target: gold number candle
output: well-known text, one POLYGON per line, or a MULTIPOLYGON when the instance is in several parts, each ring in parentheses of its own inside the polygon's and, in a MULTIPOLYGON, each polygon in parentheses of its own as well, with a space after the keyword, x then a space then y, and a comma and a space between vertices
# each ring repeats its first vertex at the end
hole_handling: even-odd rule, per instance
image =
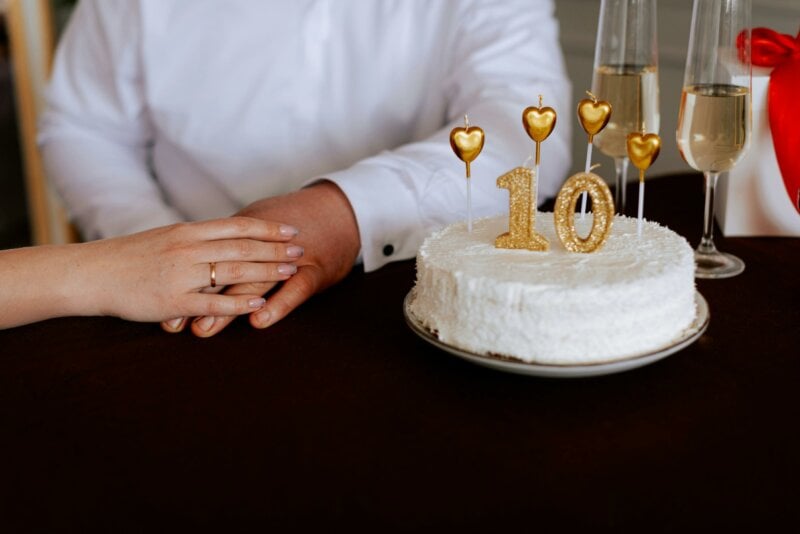
POLYGON ((464 115, 465 126, 453 128, 450 133, 450 141, 451 147, 458 158, 464 162, 466 166, 467 192, 468 231, 472 233, 471 177, 471 162, 475 160, 481 152, 483 148, 485 140, 485 136, 484 132, 480 127, 474 126, 470 126, 468 115, 464 115))
POLYGON ((549 243, 545 237, 535 231, 535 206, 531 205, 531 191, 534 186, 535 176, 530 168, 518 167, 507 173, 497 179, 497 187, 509 189, 509 231, 497 237, 495 241, 495 248, 516 249, 524 249, 536 251, 548 251, 549 243))
POLYGON ((642 234, 643 217, 645 172, 657 158, 660 152, 661 140, 657 134, 634 133, 636 132, 627 135, 627 152, 630 160, 639 170, 639 190, 638 209, 637 234, 640 238, 642 234))
POLYGON ((606 241, 610 233, 614 214, 614 204, 612 195, 604 180, 594 173, 578 173, 570 177, 564 184, 557 197, 554 212, 554 220, 557 236, 565 248, 572 252, 593 252, 600 249, 606 241), (579 235, 575 227, 575 210, 579 197, 586 192, 592 199, 593 222, 591 230, 588 236, 584 238, 579 235))

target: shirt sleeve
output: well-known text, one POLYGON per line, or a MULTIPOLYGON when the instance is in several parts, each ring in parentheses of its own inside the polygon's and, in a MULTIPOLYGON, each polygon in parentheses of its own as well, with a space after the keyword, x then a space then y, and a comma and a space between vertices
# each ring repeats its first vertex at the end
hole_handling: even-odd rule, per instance
POLYGON ((456 2, 455 27, 449 51, 449 68, 440 88, 448 101, 447 124, 430 137, 360 161, 351 168, 325 176, 340 187, 349 199, 357 219, 362 246, 361 254, 366 271, 372 271, 391 261, 413 258, 425 236, 438 227, 466 218, 466 188, 464 164, 457 159, 449 145, 449 130, 463 123, 464 114, 469 114, 470 123, 484 128, 486 139, 484 149, 472 165, 473 217, 495 215, 508 210, 508 193, 496 187, 496 178, 513 168, 522 165, 535 146, 524 132, 520 118, 525 107, 538 104, 538 95, 543 95, 545 104, 558 111, 557 128, 543 144, 538 196, 542 200, 556 194, 570 165, 571 107, 571 86, 566 76, 553 5, 550 0, 456 2))
POLYGON ((39 143, 46 171, 65 203, 72 219, 76 221, 86 239, 110 237, 180 221, 184 218, 165 202, 148 166, 148 150, 153 136, 144 101, 140 56, 140 27, 137 3, 126 0, 81 0, 76 8, 61 40, 56 54, 51 80, 45 96, 47 107, 39 126, 39 143))

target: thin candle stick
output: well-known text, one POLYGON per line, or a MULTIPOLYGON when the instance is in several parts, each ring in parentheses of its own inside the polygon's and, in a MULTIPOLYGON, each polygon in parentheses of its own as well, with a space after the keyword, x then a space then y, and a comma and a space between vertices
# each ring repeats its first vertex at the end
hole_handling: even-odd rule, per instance
POLYGON ((538 162, 535 167, 535 172, 533 180, 534 180, 534 186, 532 189, 532 203, 531 208, 535 215, 538 205, 539 176, 540 168, 538 162))
POLYGON ((468 222, 468 232, 472 234, 472 206, 471 183, 471 178, 467 177, 467 200, 468 222))
MULTIPOLYGON (((612 109, 610 103, 603 101, 598 101, 597 97, 589 91, 586 92, 590 99, 582 99, 578 106, 578 115, 581 124, 588 137, 587 151, 585 169, 585 173, 589 174, 591 166, 593 143, 594 136, 601 132, 608 122, 611 115, 612 109)), ((587 193, 581 193, 581 209, 580 220, 584 219, 587 208, 587 193)))
POLYGON ((644 196, 645 192, 644 181, 644 170, 640 170, 639 192, 638 201, 638 210, 637 231, 637 235, 640 239, 642 235, 643 223, 643 218, 644 196))
MULTIPOLYGON (((587 152, 585 166, 585 173, 589 173, 591 170, 591 165, 593 146, 592 142, 590 141, 587 146, 587 152)), ((581 211, 580 220, 584 219, 586 213, 587 203, 587 193, 583 192, 581 198, 581 211)))
POLYGON ((465 163, 465 170, 467 185, 467 224, 469 233, 472 233, 472 204, 471 181, 471 162, 479 155, 483 148, 485 137, 483 130, 479 127, 470 125, 468 115, 464 115, 464 127, 456 127, 451 130, 450 135, 450 141, 451 147, 458 158, 465 163))

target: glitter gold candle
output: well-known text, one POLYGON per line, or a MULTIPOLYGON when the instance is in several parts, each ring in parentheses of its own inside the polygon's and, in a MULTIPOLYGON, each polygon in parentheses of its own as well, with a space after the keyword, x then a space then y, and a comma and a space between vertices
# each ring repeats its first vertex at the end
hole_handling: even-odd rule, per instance
POLYGON ((545 237, 535 231, 535 220, 536 210, 532 202, 531 192, 535 185, 535 175, 531 169, 526 167, 518 167, 496 179, 498 187, 509 189, 509 231, 497 237, 495 241, 495 248, 518 249, 525 249, 535 251, 549 251, 549 242, 545 237))
POLYGON ((554 220, 557 236, 565 248, 572 252, 581 252, 585 253, 597 251, 604 245, 610 233, 614 214, 614 204, 612 195, 604 180, 596 174, 590 173, 578 173, 570 177, 564 184, 557 197, 554 212, 554 220), (575 209, 579 198, 585 191, 592 199, 593 222, 591 230, 588 236, 584 238, 579 235, 575 227, 575 209))

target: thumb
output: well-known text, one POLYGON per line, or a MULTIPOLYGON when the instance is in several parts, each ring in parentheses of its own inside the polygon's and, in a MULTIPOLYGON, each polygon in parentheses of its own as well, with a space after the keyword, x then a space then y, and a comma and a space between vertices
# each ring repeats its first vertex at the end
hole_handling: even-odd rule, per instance
POLYGON ((289 279, 268 299, 263 307, 250 315, 250 322, 253 327, 262 329, 272 325, 285 317, 292 311, 323 288, 322 283, 323 278, 321 269, 315 265, 304 265, 289 279))
MULTIPOLYGON (((231 323, 235 318, 235 316, 201 316, 194 321, 191 326, 192 333, 199 337, 210 337, 217 334, 231 323)), ((252 283, 243 283, 230 286, 225 289, 225 295, 264 295, 276 285, 275 282, 256 282, 252 283)))

